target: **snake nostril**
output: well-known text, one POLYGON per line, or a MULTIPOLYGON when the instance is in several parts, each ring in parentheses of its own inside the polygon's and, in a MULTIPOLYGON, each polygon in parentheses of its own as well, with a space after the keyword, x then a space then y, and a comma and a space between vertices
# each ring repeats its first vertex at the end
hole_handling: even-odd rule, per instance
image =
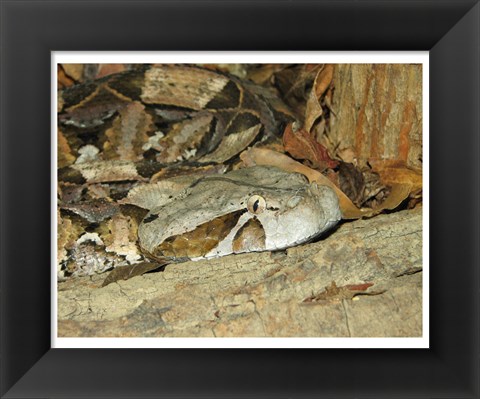
POLYGON ((289 208, 293 208, 297 206, 300 202, 302 199, 303 198, 297 195, 290 198, 287 203, 287 207, 289 208))

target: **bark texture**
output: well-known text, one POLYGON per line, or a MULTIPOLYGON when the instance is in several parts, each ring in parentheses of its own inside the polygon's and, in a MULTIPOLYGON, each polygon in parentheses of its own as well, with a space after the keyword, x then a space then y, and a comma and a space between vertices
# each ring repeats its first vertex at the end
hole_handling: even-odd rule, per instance
POLYGON ((337 64, 335 68, 334 75, 335 89, 332 101, 331 131, 329 137, 335 147, 354 149, 357 159, 376 159, 400 161, 410 168, 422 169, 422 65, 396 64, 337 64))
POLYGON ((162 272, 148 274, 99 288, 105 275, 83 278, 59 284, 58 301, 58 333, 60 337, 79 336, 92 337, 166 337, 170 336, 209 337, 231 336, 278 337, 413 337, 422 336, 422 208, 343 224, 321 241, 293 248, 283 253, 255 253, 236 255, 210 260, 170 265, 162 272))

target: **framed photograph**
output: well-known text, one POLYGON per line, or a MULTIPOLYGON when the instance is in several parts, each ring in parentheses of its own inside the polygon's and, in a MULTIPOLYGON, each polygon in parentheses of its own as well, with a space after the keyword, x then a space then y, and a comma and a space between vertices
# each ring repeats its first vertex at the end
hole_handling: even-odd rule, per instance
POLYGON ((4 17, 2 71, 2 394, 6 397, 52 397, 133 396, 223 397, 414 396, 476 397, 480 391, 477 383, 478 325, 478 201, 479 5, 476 1, 454 4, 340 2, 272 3, 137 2, 1 3, 4 17))
POLYGON ((52 336, 54 347, 187 347, 192 348, 419 347, 428 348, 428 226, 428 184, 428 52, 360 54, 315 52, 235 53, 168 52, 124 54, 54 52, 51 79, 59 82, 52 92, 53 150, 56 167, 52 172, 52 201, 56 206, 53 277, 54 287, 52 336))

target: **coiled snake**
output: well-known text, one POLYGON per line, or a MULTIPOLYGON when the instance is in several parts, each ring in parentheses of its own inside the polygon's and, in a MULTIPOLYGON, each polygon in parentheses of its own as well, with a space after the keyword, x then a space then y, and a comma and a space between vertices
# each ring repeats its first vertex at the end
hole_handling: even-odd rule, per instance
POLYGON ((222 256, 234 253, 282 249, 309 241, 337 223, 341 218, 337 197, 329 187, 308 184, 302 176, 285 172, 272 167, 254 167, 235 170, 223 175, 198 176, 175 192, 165 194, 165 186, 158 186, 159 174, 187 163, 202 168, 216 164, 227 165, 246 147, 273 139, 281 134, 281 126, 289 117, 273 95, 264 89, 229 75, 195 67, 180 65, 140 66, 133 70, 67 88, 59 93, 58 120, 65 146, 71 153, 72 159, 59 167, 59 209, 59 270, 62 277, 96 273, 148 259, 173 262, 222 256), (127 223, 135 233, 137 254, 130 246, 122 252, 107 234, 115 235, 115 227, 127 223), (126 204, 146 209, 139 220, 125 214, 126 204), (98 148, 88 159, 82 158, 88 146, 98 148), (164 139, 157 132, 159 127, 167 127, 168 133, 164 139), (148 195, 131 196, 132 192, 148 192, 148 195))

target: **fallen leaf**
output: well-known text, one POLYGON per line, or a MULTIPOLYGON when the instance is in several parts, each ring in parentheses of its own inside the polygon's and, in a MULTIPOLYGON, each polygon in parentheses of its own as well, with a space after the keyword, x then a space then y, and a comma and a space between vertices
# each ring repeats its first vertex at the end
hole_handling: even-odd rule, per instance
POLYGON ((423 184, 422 171, 412 169, 407 167, 404 161, 396 160, 368 159, 373 171, 379 175, 382 183, 392 188, 390 194, 380 206, 383 209, 393 209, 409 197, 414 200, 408 207, 414 206, 421 201, 421 193, 423 184))
POLYGON ((327 302, 339 302, 345 299, 350 300, 354 298, 359 295, 379 295, 387 291, 386 290, 374 291, 365 291, 370 287, 374 285, 373 283, 364 283, 352 285, 352 284, 344 286, 338 287, 334 280, 330 285, 331 286, 326 286, 324 291, 306 298, 302 302, 304 303, 327 302))
POLYGON ((236 76, 243 79, 247 74, 248 69, 250 68, 250 64, 195 64, 198 66, 209 70, 226 73, 236 76))
POLYGON ((338 172, 338 180, 340 189, 351 199, 353 203, 360 207, 364 200, 365 184, 365 180, 361 171, 351 163, 340 162, 338 172))
POLYGON ((325 147, 316 141, 316 140, 308 131, 301 129, 294 131, 293 128, 293 124, 289 124, 285 129, 283 137, 283 143, 286 151, 296 159, 303 159, 308 161, 314 169, 318 169, 319 171, 323 171, 328 168, 335 168, 338 164, 338 162, 331 159, 325 147))
MULTIPOLYGON (((60 113, 63 109, 64 105, 64 101, 63 97, 59 94, 57 96, 57 113, 60 113)), ((58 94, 59 92, 60 94, 61 90, 59 90, 58 94)), ((60 89, 60 87, 58 88, 60 89)))
POLYGON ((261 86, 244 81, 243 85, 247 90, 253 94, 262 98, 268 102, 269 108, 270 106, 276 115, 277 122, 284 123, 296 120, 296 115, 285 102, 284 102, 279 93, 275 88, 261 86))
POLYGON ((136 276, 140 276, 150 271, 156 270, 167 263, 141 262, 130 265, 118 267, 112 270, 102 283, 102 288, 114 282, 121 280, 127 280, 136 276))
POLYGON ((58 128, 57 140, 58 156, 57 163, 58 163, 57 167, 60 168, 65 167, 71 165, 75 161, 75 157, 72 153, 71 149, 62 131, 58 128))
POLYGON ((306 100, 308 97, 308 92, 317 74, 318 70, 322 68, 322 64, 308 64, 306 65, 298 65, 287 67, 275 73, 274 74, 275 85, 278 87, 285 101, 295 113, 299 120, 305 117, 305 112, 306 100))
POLYGON ((371 168, 366 165, 364 167, 360 168, 365 185, 362 201, 358 206, 363 206, 373 208, 377 208, 378 204, 382 203, 385 197, 389 195, 390 190, 389 186, 385 185, 381 180, 379 175, 371 170, 371 168))
POLYGON ((332 83, 334 70, 334 65, 330 64, 325 64, 323 68, 319 71, 316 77, 314 84, 314 88, 316 97, 319 98, 324 95, 332 83))
POLYGON ((249 69, 246 77, 258 85, 262 85, 270 83, 272 79, 274 74, 284 69, 287 66, 284 64, 260 64, 258 67, 249 69))
POLYGON ((362 283, 358 284, 349 284, 344 287, 352 291, 364 291, 375 284, 372 283, 362 283))
POLYGON ((391 187, 390 194, 386 198, 378 207, 374 209, 374 213, 377 214, 384 210, 392 210, 398 207, 403 201, 407 199, 412 191, 412 186, 408 184, 395 184, 391 187))
POLYGON ((372 170, 380 175, 382 182, 387 185, 396 185, 394 184, 408 185, 412 185, 412 191, 416 191, 422 188, 422 175, 421 171, 415 170, 407 167, 405 163, 401 161, 395 161, 383 160, 369 159, 369 164, 372 166, 372 170))
POLYGON ((323 114, 323 109, 320 100, 323 95, 332 82, 334 67, 330 64, 325 64, 318 72, 316 76, 312 87, 309 93, 307 100, 304 121, 303 127, 307 132, 311 131, 314 124, 323 114))
POLYGON ((63 88, 71 86, 75 84, 75 80, 68 76, 65 72, 61 65, 57 65, 57 81, 58 89, 63 89, 63 88))
POLYGON ((78 82, 82 81, 82 80, 85 64, 63 64, 61 65, 66 75, 75 81, 78 82))
POLYGON ((127 69, 126 68, 125 64, 99 64, 97 72, 96 79, 107 76, 113 74, 125 71, 127 69))
POLYGON ((348 147, 337 150, 335 155, 340 158, 343 162, 346 162, 356 164, 357 160, 357 155, 353 149, 354 148, 348 147))

